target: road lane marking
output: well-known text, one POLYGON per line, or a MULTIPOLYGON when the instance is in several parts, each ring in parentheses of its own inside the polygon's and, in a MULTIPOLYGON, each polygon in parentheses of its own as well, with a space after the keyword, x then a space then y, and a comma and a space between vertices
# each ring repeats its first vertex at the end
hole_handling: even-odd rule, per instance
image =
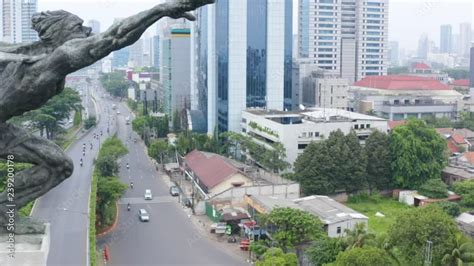
POLYGON ((166 203, 170 203, 174 202, 173 198, 169 196, 157 196, 159 197, 155 197, 151 200, 146 200, 143 198, 142 197, 138 198, 121 198, 118 202, 119 205, 122 205, 130 203, 131 204, 151 204, 166 203))

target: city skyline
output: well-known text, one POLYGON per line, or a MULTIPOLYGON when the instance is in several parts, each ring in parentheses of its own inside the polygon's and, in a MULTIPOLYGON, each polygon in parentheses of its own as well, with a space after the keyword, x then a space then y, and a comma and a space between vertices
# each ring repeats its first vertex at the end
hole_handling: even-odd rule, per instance
MULTIPOLYGON (((439 46, 440 26, 444 24, 450 24, 453 28, 453 34, 459 34, 459 24, 467 22, 473 24, 474 4, 469 0, 458 0, 454 1, 444 0, 433 1, 421 0, 389 0, 389 41, 398 41, 401 49, 405 49, 416 51, 418 44, 418 39, 423 33, 427 33, 429 39, 433 41, 439 46)), ((114 18, 129 16, 139 12, 163 1, 142 0, 138 1, 124 0, 86 0, 82 1, 74 0, 66 0, 62 1, 52 0, 42 0, 38 2, 38 11, 59 9, 63 9, 76 14, 86 21, 93 19, 100 21, 102 30, 108 28, 113 22, 114 18), (95 9, 90 8, 90 3, 94 3, 95 9), (105 16, 103 10, 108 10, 105 16)), ((298 0, 293 0, 293 29, 296 34, 298 0)))

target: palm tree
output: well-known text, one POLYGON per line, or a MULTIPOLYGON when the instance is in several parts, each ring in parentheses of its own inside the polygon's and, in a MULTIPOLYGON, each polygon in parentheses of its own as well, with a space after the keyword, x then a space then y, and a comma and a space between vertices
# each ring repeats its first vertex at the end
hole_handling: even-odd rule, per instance
POLYGON ((443 265, 450 266, 474 265, 474 243, 461 234, 456 235, 456 244, 453 250, 449 253, 445 254, 441 261, 443 265))
POLYGON ((366 224, 364 223, 357 223, 354 228, 353 230, 345 229, 345 233, 346 235, 345 239, 347 244, 348 245, 347 250, 357 247, 362 248, 366 243, 371 241, 375 239, 375 234, 369 233, 366 228, 366 224))

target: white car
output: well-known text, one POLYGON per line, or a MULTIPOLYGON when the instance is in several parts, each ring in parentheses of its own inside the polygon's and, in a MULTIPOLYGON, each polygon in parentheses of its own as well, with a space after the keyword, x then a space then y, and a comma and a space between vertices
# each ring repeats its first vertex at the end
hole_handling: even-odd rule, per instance
POLYGON ((152 200, 152 194, 150 189, 146 189, 145 192, 144 196, 145 200, 152 200))
POLYGON ((120 111, 115 112, 118 114, 120 114, 120 111))
POLYGON ((145 222, 145 221, 149 221, 149 215, 145 209, 139 209, 139 217, 140 221, 145 222))

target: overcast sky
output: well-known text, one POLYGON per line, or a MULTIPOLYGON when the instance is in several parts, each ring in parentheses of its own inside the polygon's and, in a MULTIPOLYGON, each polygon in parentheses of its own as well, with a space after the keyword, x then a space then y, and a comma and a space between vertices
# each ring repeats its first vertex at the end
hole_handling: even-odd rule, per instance
MULTIPOLYGON (((416 49, 420 34, 426 33, 430 39, 434 41, 439 45, 439 28, 441 24, 453 24, 453 34, 459 33, 459 24, 465 22, 473 23, 474 5, 474 0, 390 0, 389 17, 389 39, 399 41, 402 48, 412 49, 416 49)), ((100 21, 102 30, 112 24, 114 18, 129 16, 141 11, 161 2, 160 0, 89 0, 38 0, 39 4, 38 11, 63 9, 78 15, 86 21, 90 19, 95 19, 100 21)), ((296 10, 298 0, 293 0, 295 8, 294 13, 297 14, 296 10)))

